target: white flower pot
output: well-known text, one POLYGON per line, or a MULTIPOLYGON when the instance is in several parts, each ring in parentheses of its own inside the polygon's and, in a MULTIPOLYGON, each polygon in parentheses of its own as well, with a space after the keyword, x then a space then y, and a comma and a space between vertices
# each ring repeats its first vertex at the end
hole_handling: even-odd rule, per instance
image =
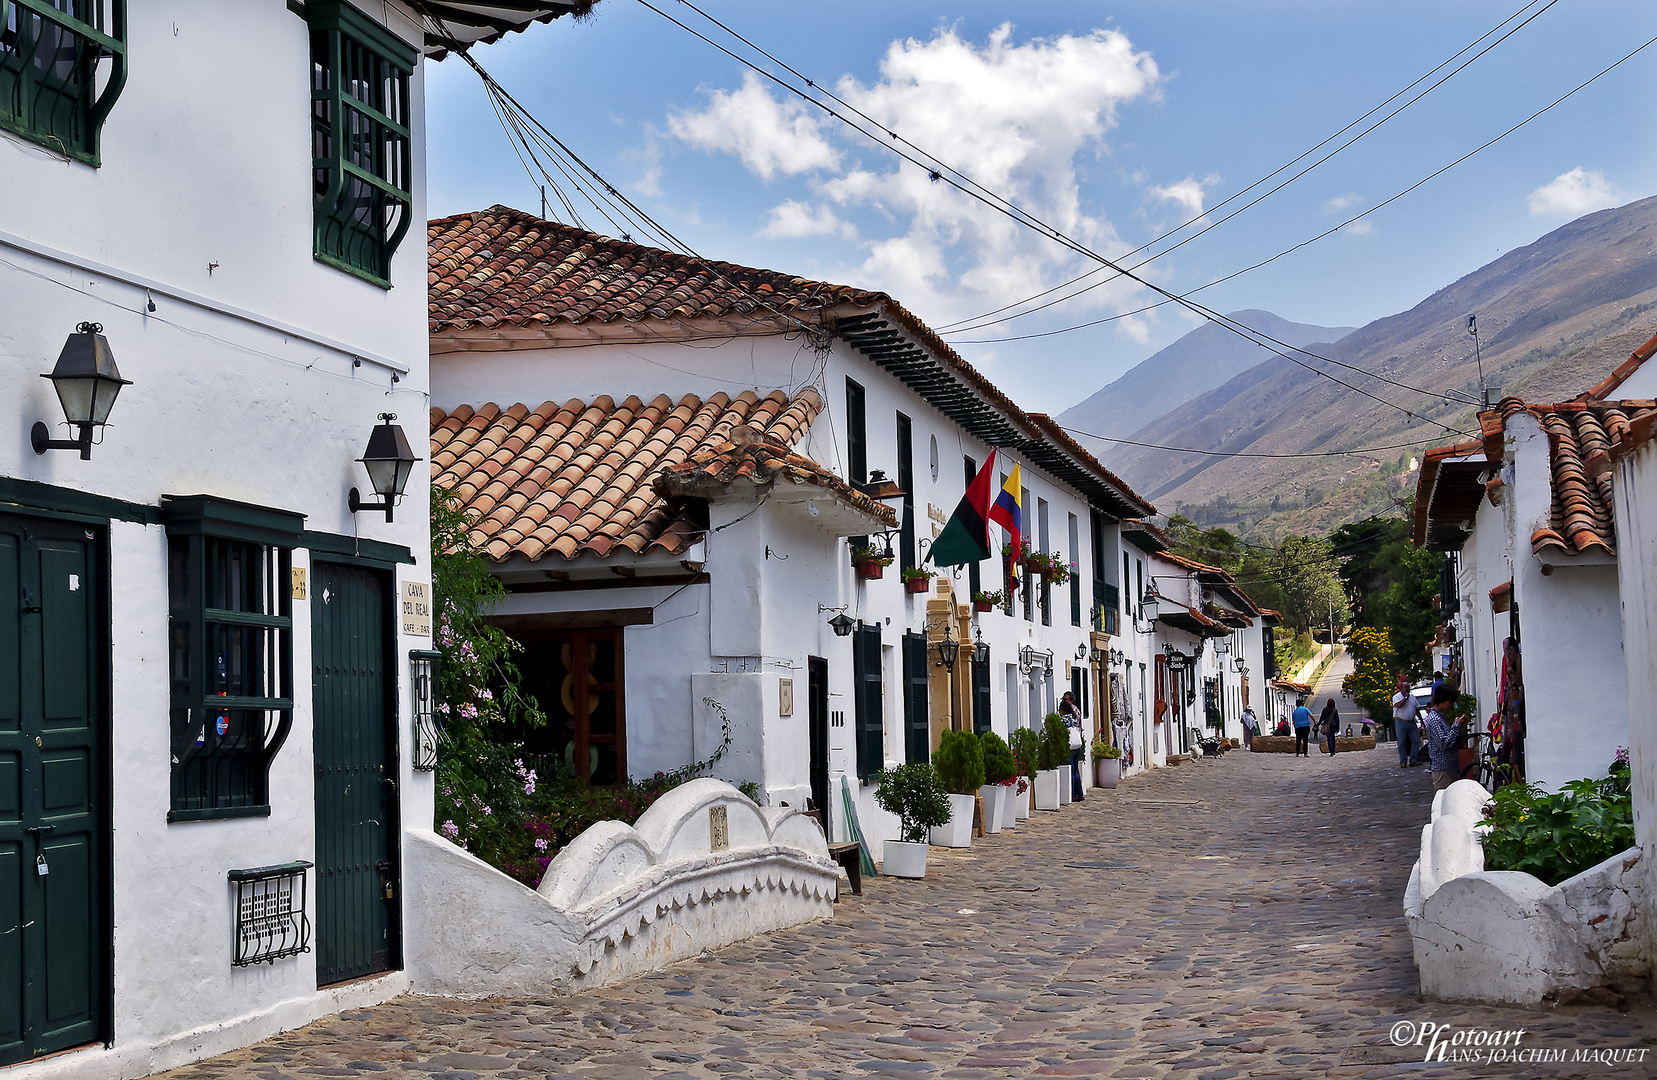
POLYGON ((1018 798, 1016 794, 1016 785, 996 785, 998 793, 999 813, 999 825, 1002 830, 1015 829, 1017 820, 1016 805, 1018 798))
POLYGON ((930 835, 931 844, 953 848, 970 848, 974 813, 976 802, 975 797, 970 795, 949 794, 952 809, 951 820, 947 825, 931 828, 930 835))
POLYGON ((1035 806, 1037 810, 1058 810, 1061 804, 1060 799, 1062 770, 1038 770, 1035 781, 1035 806))
POLYGON ((997 833, 1003 828, 1001 789, 1001 785, 985 785, 979 790, 984 810, 984 835, 992 835, 997 833))
POLYGON ((884 844, 882 871, 887 876, 906 878, 924 878, 925 874, 929 844, 887 840, 884 844))
POLYGON ((1120 778, 1121 758, 1100 758, 1095 760, 1096 780, 1098 787, 1108 789, 1116 787, 1120 778))
POLYGON ((1061 806, 1067 805, 1073 801, 1072 781, 1070 764, 1067 760, 1057 771, 1060 775, 1059 792, 1059 802, 1061 806))
POLYGON ((1016 792, 1016 784, 1011 796, 1015 819, 1020 822, 1031 817, 1033 802, 1033 791, 1032 782, 1026 777, 1026 787, 1022 793, 1016 792))

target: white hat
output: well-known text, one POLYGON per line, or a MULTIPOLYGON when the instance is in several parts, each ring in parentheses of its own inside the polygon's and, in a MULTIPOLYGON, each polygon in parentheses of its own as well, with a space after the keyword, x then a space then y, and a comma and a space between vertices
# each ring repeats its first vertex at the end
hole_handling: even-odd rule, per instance
POLYGON ((1397 705, 1401 704, 1405 701, 1407 696, 1403 691, 1399 691, 1392 699, 1392 704, 1397 705))

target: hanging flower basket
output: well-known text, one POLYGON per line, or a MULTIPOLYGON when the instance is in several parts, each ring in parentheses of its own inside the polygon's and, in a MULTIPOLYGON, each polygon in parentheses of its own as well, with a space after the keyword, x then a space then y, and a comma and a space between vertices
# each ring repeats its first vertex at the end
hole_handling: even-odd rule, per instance
POLYGON ((978 612, 988 612, 995 607, 1006 603, 1002 592, 985 592, 981 591, 974 594, 973 603, 974 610, 978 612))
POLYGON ((885 563, 879 559, 870 558, 857 561, 853 564, 858 578, 864 580, 873 580, 883 578, 885 563))
POLYGON ((929 591, 932 579, 935 575, 929 572, 913 567, 903 569, 901 576, 906 592, 912 594, 921 594, 929 591))

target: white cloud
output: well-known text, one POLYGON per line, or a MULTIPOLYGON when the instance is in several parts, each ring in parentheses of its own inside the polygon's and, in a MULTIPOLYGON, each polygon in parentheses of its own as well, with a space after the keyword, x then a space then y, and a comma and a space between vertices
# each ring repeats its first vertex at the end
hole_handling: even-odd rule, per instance
POLYGON ((858 235, 855 227, 839 218, 829 206, 813 208, 810 204, 790 199, 770 209, 770 219, 758 235, 768 238, 785 239, 824 235, 838 236, 854 241, 858 235))
POLYGON ((1352 235, 1366 236, 1371 235, 1374 231, 1373 225, 1366 219, 1359 219, 1345 226, 1343 231, 1352 235))
MULTIPOLYGON (((928 38, 893 41, 881 61, 879 78, 868 85, 848 76, 837 83, 836 93, 881 125, 1083 243, 1108 255, 1125 248, 1110 222, 1083 204, 1078 158, 1108 155, 1107 135, 1117 124, 1122 105, 1154 97, 1162 77, 1153 59, 1117 30, 1102 30, 1015 42, 1008 23, 977 44, 944 27, 928 38)), ((935 324, 1003 305, 1010 299, 1035 294, 1091 265, 922 169, 881 152, 835 124, 821 126, 750 77, 739 91, 713 91, 706 111, 673 115, 671 132, 691 144, 737 155, 758 177, 821 170, 810 182, 816 196, 833 202, 842 220, 856 210, 864 235, 888 222, 884 235, 870 236, 863 265, 847 272, 857 285, 890 291, 935 324)), ((1139 287, 1119 280, 1070 303, 1076 309, 1115 305, 1139 287)), ((828 226, 820 211, 773 208, 766 230, 804 228, 806 219, 828 226)), ((1188 181, 1200 207, 1202 181, 1188 181)))
POLYGON ((1365 201, 1362 196, 1352 192, 1348 192, 1325 201, 1322 211, 1325 215, 1333 214, 1355 206, 1365 201))
POLYGON ((1162 201, 1174 203, 1180 207, 1188 219, 1200 218, 1203 214, 1206 189, 1220 183, 1220 176, 1211 174, 1201 179, 1190 176, 1173 184, 1164 186, 1150 186, 1147 190, 1154 197, 1162 201))
POLYGON ((1527 199, 1531 216, 1555 216, 1576 217, 1597 210, 1617 205, 1621 197, 1598 170, 1586 170, 1578 166, 1533 191, 1527 199))
POLYGON ((797 100, 778 101, 772 97, 754 73, 748 72, 740 89, 732 91, 713 90, 705 110, 677 112, 669 116, 668 127, 672 134, 695 147, 736 155, 750 171, 769 181, 779 172, 790 175, 837 166, 839 154, 823 137, 822 121, 810 107, 797 100))

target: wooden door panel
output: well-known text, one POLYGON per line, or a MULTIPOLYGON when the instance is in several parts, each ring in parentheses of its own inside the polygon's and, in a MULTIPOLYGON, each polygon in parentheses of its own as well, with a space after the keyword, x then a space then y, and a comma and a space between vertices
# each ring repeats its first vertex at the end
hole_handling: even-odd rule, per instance
POLYGON ((87 555, 84 544, 72 544, 61 541, 43 541, 39 552, 42 638, 43 642, 42 705, 45 728, 86 728, 93 686, 88 671, 89 648, 87 555))

